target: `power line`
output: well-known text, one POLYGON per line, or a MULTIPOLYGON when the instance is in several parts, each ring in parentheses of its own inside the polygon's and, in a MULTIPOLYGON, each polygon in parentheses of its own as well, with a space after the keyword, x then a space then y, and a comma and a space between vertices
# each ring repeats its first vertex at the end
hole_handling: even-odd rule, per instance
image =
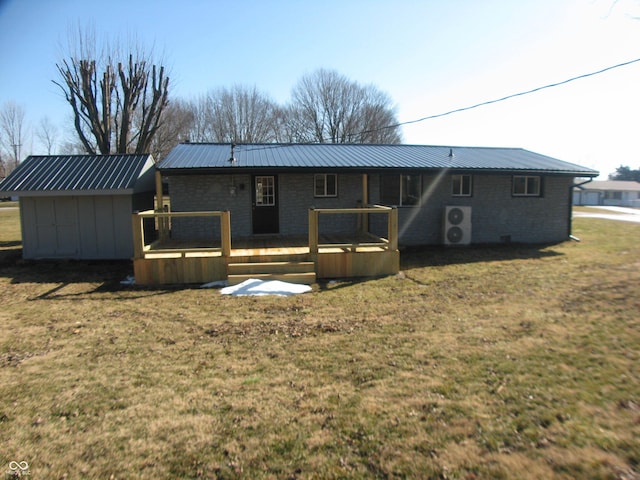
MULTIPOLYGON (((365 134, 388 129, 397 128, 406 125, 413 124, 458 113, 501 102, 514 98, 531 94, 539 91, 556 87, 578 80, 601 74, 611 70, 619 68, 640 62, 640 57, 632 60, 607 67, 596 71, 575 76, 568 79, 528 90, 512 94, 499 98, 482 102, 469 106, 459 108, 442 113, 426 116, 418 119, 406 121, 373 129, 365 130, 351 135, 355 136, 361 136, 365 134)), ((283 146, 282 144, 277 144, 273 146, 256 147, 254 150, 268 148, 277 148, 283 146)))
POLYGON ((600 70, 580 75, 558 82, 517 93, 508 95, 500 98, 482 102, 477 104, 452 110, 442 113, 428 116, 413 120, 403 122, 374 129, 363 131, 355 135, 361 135, 381 130, 395 128, 406 125, 413 124, 433 119, 438 118, 465 111, 500 102, 517 97, 526 95, 547 89, 559 86, 581 79, 601 74, 608 71, 635 63, 640 62, 640 58, 632 60, 604 68, 600 70))

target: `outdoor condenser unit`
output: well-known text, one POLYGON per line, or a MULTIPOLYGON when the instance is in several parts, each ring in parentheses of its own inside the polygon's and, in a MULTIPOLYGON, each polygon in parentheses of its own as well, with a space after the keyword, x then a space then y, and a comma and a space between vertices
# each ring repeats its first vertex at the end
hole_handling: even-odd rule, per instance
POLYGON ((445 206, 444 219, 443 240, 445 245, 468 245, 471 241, 471 206, 445 206))

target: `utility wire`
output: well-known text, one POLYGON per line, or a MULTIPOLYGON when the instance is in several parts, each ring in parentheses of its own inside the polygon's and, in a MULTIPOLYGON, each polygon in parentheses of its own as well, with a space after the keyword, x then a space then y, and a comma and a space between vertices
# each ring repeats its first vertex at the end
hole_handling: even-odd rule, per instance
POLYGON ((505 96, 500 98, 482 102, 477 104, 452 110, 442 113, 428 116, 413 120, 403 122, 374 129, 363 131, 354 135, 361 135, 387 129, 395 128, 406 125, 422 122, 428 120, 442 117, 457 113, 500 102, 517 97, 526 95, 547 89, 559 86, 581 79, 601 74, 608 71, 640 62, 640 57, 639 58, 607 67, 597 71, 584 74, 577 76, 558 82, 546 85, 525 91, 505 96))
MULTIPOLYGON (((406 125, 413 124, 450 115, 505 101, 514 98, 531 94, 539 91, 556 87, 578 80, 601 74, 611 70, 619 68, 640 62, 640 57, 632 60, 614 65, 592 72, 576 76, 565 80, 509 95, 499 98, 482 102, 474 105, 459 108, 442 113, 423 117, 418 119, 411 120, 381 127, 362 131, 351 135, 355 136, 361 136, 365 134, 383 130, 395 128, 406 125)), ((275 145, 272 147, 257 147, 253 149, 276 148, 283 145, 275 145)))

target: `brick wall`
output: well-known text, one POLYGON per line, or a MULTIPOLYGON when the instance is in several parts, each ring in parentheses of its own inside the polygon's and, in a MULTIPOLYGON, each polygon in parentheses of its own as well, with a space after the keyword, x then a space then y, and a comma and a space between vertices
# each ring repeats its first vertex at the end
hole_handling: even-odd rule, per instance
MULTIPOLYGON (((472 197, 455 197, 451 195, 451 176, 423 175, 423 201, 421 207, 398 207, 400 245, 426 245, 443 243, 443 218, 445 207, 449 205, 467 205, 472 207, 472 243, 501 243, 505 241, 520 243, 551 243, 566 240, 569 230, 569 190, 573 179, 568 177, 542 177, 542 197, 512 197, 512 175, 473 175, 472 197)), ((371 175, 369 183, 371 203, 379 203, 379 175, 371 175)), ((386 227, 381 219, 374 219, 371 223, 374 232, 386 236, 386 227)))
MULTIPOLYGON (((572 180, 568 177, 543 177, 541 197, 512 197, 512 175, 474 175, 472 197, 455 197, 451 195, 451 175, 423 175, 423 201, 421 207, 399 207, 399 241, 401 245, 425 245, 442 244, 444 208, 448 205, 467 205, 472 207, 472 243, 500 243, 508 240, 519 243, 551 243, 566 240, 569 229, 569 190, 572 180)), ((229 210, 231 214, 232 237, 252 235, 251 175, 186 175, 169 177, 172 211, 229 210), (230 193, 232 184, 236 186, 234 196, 230 193)), ((338 175, 338 198, 314 198, 314 174, 278 174, 280 233, 284 235, 306 235, 308 231, 308 209, 312 206, 319 208, 349 208, 357 206, 362 199, 362 178, 360 174, 338 175)), ((188 239, 200 239, 219 238, 219 221, 215 219, 196 218, 192 219, 173 219, 173 238, 188 239)), ((357 215, 325 215, 321 217, 320 233, 346 233, 356 231, 357 215)), ((380 174, 370 174, 369 179, 369 200, 371 204, 380 203, 380 174)), ((371 232, 387 236, 386 215, 370 215, 371 232)))
MULTIPOLYGON (((183 175, 169 177, 169 185, 172 211, 194 211, 229 210, 231 214, 231 223, 232 237, 250 236, 252 232, 252 175, 183 175), (231 185, 235 185, 235 195, 231 195, 231 185)), ((355 207, 362 198, 362 175, 338 175, 338 197, 318 198, 314 197, 314 174, 279 174, 278 179, 278 195, 280 230, 281 235, 308 235, 308 212, 310 207, 325 208, 355 207)), ((177 239, 188 239, 208 241, 220 238, 219 220, 215 218, 195 218, 173 219, 172 236, 177 239)), ((356 215, 321 215, 320 233, 332 233, 353 232, 356 227, 356 215)))
MULTIPOLYGON (((222 211, 229 210, 231 214, 231 231, 232 237, 251 235, 251 175, 185 175, 169 177, 169 191, 171 202, 171 210, 176 212, 185 211, 222 211), (235 195, 231 194, 231 185, 235 186, 235 195)), ((202 240, 207 241, 220 239, 219 218, 192 217, 194 218, 176 218, 172 220, 172 238, 183 240, 202 240)))

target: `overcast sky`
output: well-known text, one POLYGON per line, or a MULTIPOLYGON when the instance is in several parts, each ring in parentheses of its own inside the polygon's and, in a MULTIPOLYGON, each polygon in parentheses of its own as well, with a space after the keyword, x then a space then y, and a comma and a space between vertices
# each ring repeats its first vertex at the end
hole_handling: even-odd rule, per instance
MULTIPOLYGON (((398 120, 405 122, 525 91, 640 58, 640 0, 325 0, 321 1, 281 0, 178 1, 172 0, 0 0, 0 107, 9 100, 24 106, 28 122, 35 126, 45 116, 70 133, 70 109, 52 80, 56 79, 55 63, 68 51, 69 32, 79 25, 93 28, 99 38, 133 37, 162 57, 171 70, 171 95, 189 99, 218 87, 239 84, 256 87, 282 104, 288 101, 291 89, 301 76, 320 68, 332 69, 361 84, 373 84, 390 95, 397 106, 398 120)), ((404 143, 441 145, 521 147, 602 171, 605 176, 621 164, 640 169, 640 62, 560 86, 476 109, 405 126, 403 130, 404 143)), ((44 153, 34 139, 33 153, 44 153)))

